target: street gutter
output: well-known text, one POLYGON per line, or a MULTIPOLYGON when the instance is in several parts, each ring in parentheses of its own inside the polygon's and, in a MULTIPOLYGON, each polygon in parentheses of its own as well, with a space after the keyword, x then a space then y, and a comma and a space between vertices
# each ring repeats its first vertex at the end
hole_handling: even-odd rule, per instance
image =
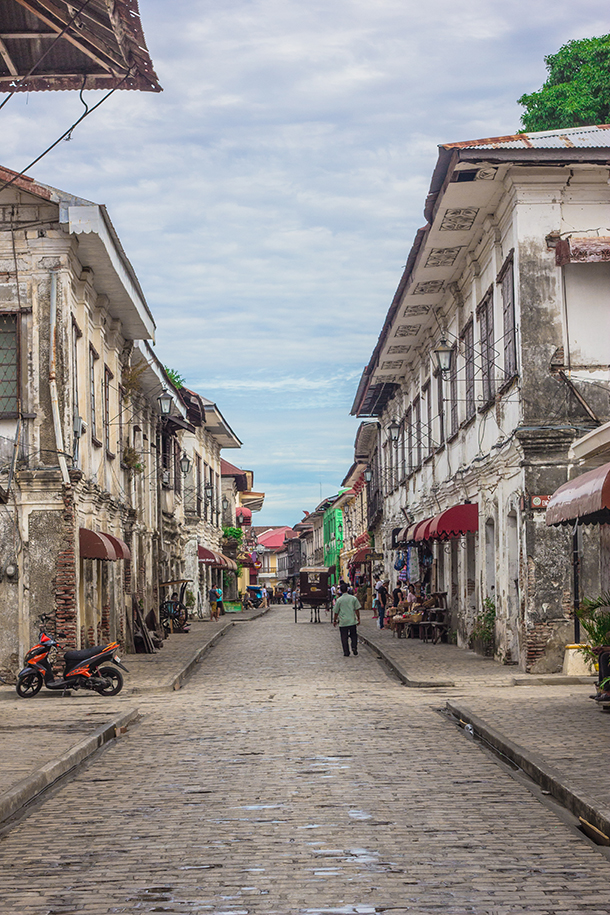
POLYGON ((588 795, 580 791, 562 774, 535 752, 527 750, 510 740, 475 714, 466 706, 450 700, 446 702, 446 709, 460 722, 472 725, 475 738, 481 739, 495 751, 503 755, 516 765, 538 785, 577 817, 582 817, 606 835, 610 835, 610 809, 602 806, 588 795))

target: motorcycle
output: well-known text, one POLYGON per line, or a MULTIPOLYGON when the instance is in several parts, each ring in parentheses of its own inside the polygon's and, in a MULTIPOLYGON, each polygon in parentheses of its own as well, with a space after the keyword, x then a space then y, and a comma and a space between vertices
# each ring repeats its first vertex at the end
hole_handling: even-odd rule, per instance
POLYGON ((52 666, 52 662, 58 646, 58 642, 41 630, 38 643, 27 652, 24 660, 26 665, 18 674, 16 686, 17 694, 24 699, 36 696, 44 684, 50 690, 64 691, 81 689, 89 689, 107 697, 117 695, 123 687, 123 676, 115 667, 103 666, 111 663, 128 672, 116 653, 119 649, 119 645, 116 641, 104 646, 97 646, 87 649, 66 651, 64 657, 64 669, 62 678, 56 678, 52 666))

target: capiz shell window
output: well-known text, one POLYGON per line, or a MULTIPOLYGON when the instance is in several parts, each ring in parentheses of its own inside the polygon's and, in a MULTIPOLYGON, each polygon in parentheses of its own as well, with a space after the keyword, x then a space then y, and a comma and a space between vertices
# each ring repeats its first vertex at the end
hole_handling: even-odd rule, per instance
POLYGON ((17 319, 15 315, 0 314, 0 414, 17 413, 19 409, 18 364, 18 340, 17 319))

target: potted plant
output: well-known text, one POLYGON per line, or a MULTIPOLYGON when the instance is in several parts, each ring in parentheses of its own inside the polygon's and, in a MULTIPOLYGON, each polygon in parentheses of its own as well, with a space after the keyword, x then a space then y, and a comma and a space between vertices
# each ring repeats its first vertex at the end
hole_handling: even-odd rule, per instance
MULTIPOLYGON (((610 645, 610 591, 606 591, 594 598, 584 598, 576 613, 583 629, 587 635, 588 644, 579 645, 579 650, 590 664, 596 665, 600 647, 610 645)), ((598 689, 607 690, 610 685, 607 678, 598 685, 598 689)))
POLYGON ((495 601, 491 597, 486 597, 483 602, 483 610, 477 614, 470 636, 470 647, 478 654, 488 657, 493 657, 495 649, 495 631, 496 609, 495 601))

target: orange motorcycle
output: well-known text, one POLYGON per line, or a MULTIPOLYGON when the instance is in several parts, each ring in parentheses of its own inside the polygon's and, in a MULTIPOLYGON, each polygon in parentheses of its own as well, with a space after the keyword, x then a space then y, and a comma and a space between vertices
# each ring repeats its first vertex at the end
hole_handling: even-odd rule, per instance
POLYGON ((41 630, 38 644, 31 648, 25 656, 25 666, 17 676, 16 693, 23 698, 35 697, 44 684, 47 689, 64 692, 72 690, 87 689, 94 691, 103 696, 116 696, 123 687, 123 677, 118 669, 104 665, 115 664, 127 673, 127 669, 116 654, 120 647, 117 641, 104 646, 97 646, 87 649, 66 651, 64 657, 64 669, 62 678, 56 678, 52 666, 58 645, 57 641, 41 630))

